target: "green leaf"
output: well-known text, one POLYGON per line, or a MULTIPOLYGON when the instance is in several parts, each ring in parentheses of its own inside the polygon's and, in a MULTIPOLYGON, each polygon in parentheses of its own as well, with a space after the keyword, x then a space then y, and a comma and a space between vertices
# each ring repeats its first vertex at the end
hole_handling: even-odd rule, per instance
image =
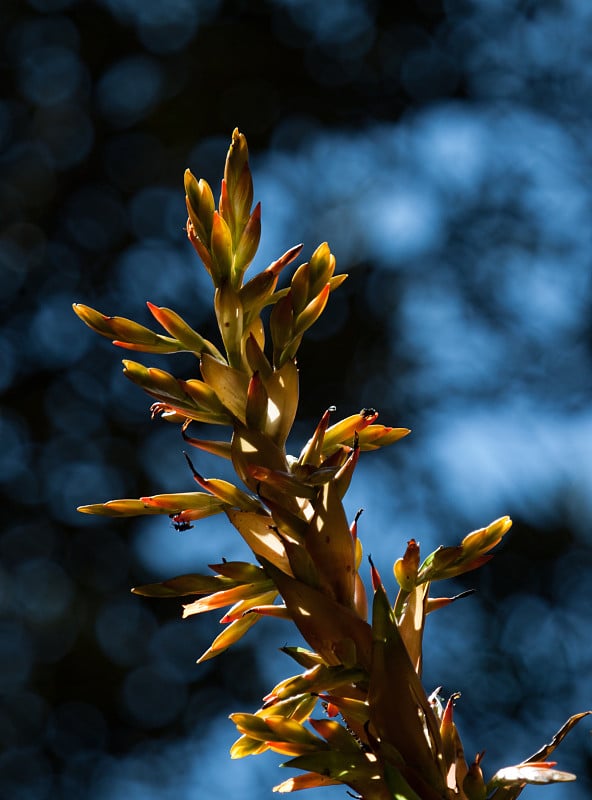
POLYGON ((219 576, 192 574, 188 574, 157 583, 149 584, 133 588, 131 591, 135 594, 148 597, 158 597, 162 598, 209 594, 235 586, 235 581, 219 576))
POLYGON ((326 778, 346 784, 364 796, 385 796, 384 793, 380 793, 379 784, 383 781, 378 764, 370 759, 359 749, 357 753, 349 752, 345 753, 329 750, 298 756, 280 766, 288 767, 316 773, 326 778))
POLYGON ((285 548, 274 527, 273 520, 268 514, 246 511, 240 511, 233 509, 227 509, 227 516, 246 542, 257 558, 266 560, 284 572, 290 572, 290 566, 285 552, 285 548))
POLYGON ((310 646, 319 653, 327 664, 338 665, 342 663, 342 652, 350 645, 354 646, 356 663, 369 671, 371 659, 371 630, 368 624, 353 612, 338 603, 327 595, 295 579, 278 569, 263 558, 258 557, 268 574, 273 580, 298 628, 310 646))
POLYGON ((371 723, 381 740, 395 748, 411 771, 403 775, 415 789, 419 783, 425 784, 426 799, 446 796, 446 780, 441 759, 442 747, 438 724, 397 627, 389 601, 383 588, 379 586, 375 592, 373 606, 373 638, 372 665, 368 695, 371 723))
POLYGON ((208 354, 204 354, 201 359, 201 371, 204 380, 213 390, 224 407, 235 417, 245 424, 246 406, 249 378, 245 373, 223 364, 208 354))

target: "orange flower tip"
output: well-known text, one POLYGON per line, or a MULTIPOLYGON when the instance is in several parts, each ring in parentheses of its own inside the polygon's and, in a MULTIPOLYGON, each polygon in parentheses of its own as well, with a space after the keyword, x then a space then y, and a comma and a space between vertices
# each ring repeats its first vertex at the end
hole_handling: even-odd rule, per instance
POLYGON ((266 269, 275 275, 278 276, 282 269, 290 263, 299 255, 303 248, 303 243, 296 245, 291 248, 266 269))
POLYGON ((472 763, 469 767, 470 771, 480 770, 480 765, 485 755, 486 751, 484 750, 475 755, 475 757, 472 763))
POLYGON ((270 474, 270 470, 264 467, 258 466, 248 466, 248 472, 250 476, 256 480, 263 481, 267 479, 270 474))
POLYGON ((383 584, 379 573, 372 560, 371 556, 369 554, 368 559, 370 564, 371 570, 371 580, 372 586, 374 591, 377 591, 383 584))
POLYGON ((451 724, 452 722, 453 716, 454 700, 452 695, 448 700, 445 707, 442 720, 442 724, 451 724))
POLYGON ((272 705, 278 700, 277 695, 272 692, 262 698, 263 700, 263 704, 262 708, 264 709, 267 708, 272 705))
POLYGON ((339 713, 339 708, 333 703, 329 701, 325 701, 325 711, 330 718, 336 717, 339 713))

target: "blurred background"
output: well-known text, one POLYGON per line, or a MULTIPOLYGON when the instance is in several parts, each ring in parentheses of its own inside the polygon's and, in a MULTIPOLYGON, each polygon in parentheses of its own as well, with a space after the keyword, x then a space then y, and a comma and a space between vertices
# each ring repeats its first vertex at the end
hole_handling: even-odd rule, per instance
MULTIPOLYGON (((242 0, 3 0, 0 10, 2 92, 0 96, 0 390, 0 481, 3 515, 0 550, 0 796, 18 800, 187 800, 194 797, 271 798, 271 787, 288 776, 275 755, 230 762, 226 751, 237 735, 227 713, 255 710, 274 682, 298 670, 277 648, 296 639, 281 622, 262 622, 240 645, 211 662, 194 664, 219 629, 218 614, 180 621, 180 603, 132 597, 129 588, 246 554, 226 521, 215 517, 179 534, 166 517, 110 521, 76 514, 77 504, 194 488, 177 427, 149 419, 150 400, 122 377, 120 359, 128 355, 86 329, 70 310, 73 301, 150 324, 145 300, 174 308, 205 336, 213 336, 210 280, 186 241, 182 176, 186 166, 217 189, 233 127, 246 132, 264 227, 258 269, 300 241, 307 256, 326 239, 350 276, 301 350, 302 406, 293 444, 296 453, 327 406, 335 403, 340 417, 373 405, 385 424, 411 427, 414 433, 381 454, 364 454, 349 494, 349 513, 364 507, 359 533, 394 594, 391 566, 413 535, 426 554, 507 513, 516 524, 491 565, 442 589, 445 594, 476 587, 477 594, 428 620, 425 680, 427 690, 461 691, 456 717, 469 759, 484 748, 486 774, 531 755, 574 713, 592 707, 592 37, 592 5, 580 0, 242 0)), ((584 720, 558 750, 559 767, 579 773, 578 783, 524 790, 524 798, 584 800, 592 791, 591 725, 584 720)), ((139 357, 189 378, 197 366, 186 356, 139 357)), ((224 476, 225 465, 195 451, 196 466, 209 477, 224 476)), ((346 797, 343 789, 309 792, 309 798, 346 797)))

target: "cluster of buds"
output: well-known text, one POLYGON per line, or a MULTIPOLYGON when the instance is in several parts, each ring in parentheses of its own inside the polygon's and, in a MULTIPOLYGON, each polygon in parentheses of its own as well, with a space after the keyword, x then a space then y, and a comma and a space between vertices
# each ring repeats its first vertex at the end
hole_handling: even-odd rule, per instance
POLYGON ((186 171, 187 234, 211 278, 220 340, 217 345, 205 339, 174 311, 148 303, 149 311, 166 333, 77 304, 74 310, 89 327, 127 350, 152 353, 191 352, 198 359, 200 378, 181 381, 168 372, 125 360, 123 373, 153 398, 152 415, 178 425, 187 445, 231 461, 241 485, 201 475, 188 455, 187 462, 200 491, 110 501, 79 508, 84 513, 119 516, 169 514, 178 530, 212 514, 225 514, 251 550, 257 563, 227 562, 211 565, 212 575, 189 574, 133 589, 139 596, 184 598, 183 617, 224 607, 223 629, 199 660, 215 657, 235 643, 259 620, 269 615, 294 622, 310 648, 283 648, 304 670, 275 686, 257 712, 230 715, 241 735, 230 751, 235 759, 269 749, 290 757, 286 765, 302 771, 274 788, 279 792, 343 783, 367 800, 514 800, 526 784, 573 780, 573 775, 556 770, 547 757, 583 714, 570 718, 548 746, 518 765, 500 770, 487 782, 481 770, 482 752, 467 764, 453 716, 454 695, 444 706, 436 693, 428 697, 421 683, 423 635, 426 615, 462 597, 430 597, 431 583, 481 567, 512 525, 506 516, 467 536, 455 547, 441 547, 421 562, 419 546, 413 538, 393 567, 399 594, 391 601, 375 566, 369 563, 373 594, 369 600, 360 572, 364 567, 357 517, 350 524, 342 504, 361 453, 391 444, 409 433, 408 429, 380 425, 375 409, 366 409, 331 424, 334 407, 326 411, 298 456, 287 455, 286 444, 297 412, 299 389, 296 355, 304 333, 321 316, 331 294, 347 277, 335 274, 335 260, 326 242, 295 270, 287 287, 277 289, 280 273, 299 256, 302 246, 295 246, 245 283, 245 274, 257 251, 261 225, 260 205, 253 207, 253 187, 245 138, 236 130, 228 153, 217 210, 210 185, 186 171), (219 425, 229 433, 219 441, 189 435, 192 423, 219 425), (269 322, 264 326, 261 313, 270 305, 269 322))

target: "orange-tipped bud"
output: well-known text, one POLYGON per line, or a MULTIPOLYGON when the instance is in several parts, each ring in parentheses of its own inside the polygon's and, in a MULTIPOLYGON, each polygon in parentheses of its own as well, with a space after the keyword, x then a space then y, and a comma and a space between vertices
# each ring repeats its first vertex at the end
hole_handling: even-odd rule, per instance
POLYGON ((148 309, 161 326, 172 336, 185 346, 187 350, 200 354, 204 352, 208 353, 224 363, 224 358, 220 352, 212 343, 205 339, 186 323, 184 319, 171 309, 164 307, 159 307, 147 301, 148 309))
POLYGON ((420 556, 420 549, 418 544, 415 539, 410 539, 407 544, 407 548, 404 556, 396 561, 393 568, 395 577, 400 586, 403 591, 409 592, 415 587, 417 579, 420 556))
POLYGON ((197 180, 193 175, 190 170, 186 169, 184 176, 184 184, 186 195, 186 200, 187 208, 191 222, 196 234, 204 244, 209 244, 211 235, 212 221, 215 205, 213 194, 209 184, 203 179, 197 180))
POLYGON ((252 261, 258 249, 261 233, 261 206, 258 202, 249 218, 241 234, 237 244, 233 263, 234 285, 237 286, 242 282, 243 275, 252 261))
POLYGON ((475 589, 470 589, 451 597, 427 598, 426 605, 426 613, 430 613, 445 607, 460 599, 468 596, 474 593, 475 589))
POLYGON ((214 275, 214 270, 211 253, 209 247, 209 238, 205 239, 202 238, 199 231, 193 223, 191 216, 187 222, 186 228, 187 236, 203 263, 205 268, 212 278, 215 285, 217 285, 214 275))
POLYGON ((212 271, 212 277, 217 288, 219 288, 231 280, 233 259, 232 238, 230 229, 224 218, 217 211, 213 215, 211 241, 212 271))
POLYGON ((312 299, 300 313, 294 312, 295 316, 294 325, 294 331, 295 335, 300 336, 309 328, 313 325, 323 312, 327 303, 330 291, 330 285, 328 282, 322 289, 319 294, 312 299))
POLYGON ((258 372, 255 372, 250 379, 248 387, 246 405, 246 421, 248 427, 260 431, 264 431, 267 418, 268 408, 268 395, 265 387, 258 372))
POLYGON ((483 751, 475 756, 475 760, 471 764, 463 781, 463 790, 469 800, 485 800, 487 792, 482 770, 480 764, 486 751, 483 751))
POLYGON ((323 446, 323 455, 330 455, 339 444, 346 444, 351 445, 356 434, 358 434, 374 422, 378 416, 378 412, 374 409, 362 409, 359 413, 349 416, 327 429, 324 439, 323 446))
POLYGON ((260 511, 264 509, 256 498, 255 498, 242 491, 232 484, 222 479, 209 479, 205 478, 199 474, 193 465, 187 453, 184 453, 185 457, 192 472, 194 479, 200 486, 232 507, 247 511, 260 511))
POLYGON ((335 257, 331 252, 327 242, 323 242, 314 252, 311 257, 309 262, 310 280, 310 296, 315 296, 320 290, 333 276, 335 268, 335 257))
POLYGON ((386 446, 408 435, 411 431, 407 428, 395 428, 382 425, 370 425, 363 430, 359 432, 359 441, 360 449, 364 451, 369 450, 375 450, 381 447, 386 446))
POLYGON ((302 450, 298 462, 301 465, 310 464, 314 466, 319 466, 321 462, 321 458, 324 438, 329 424, 331 413, 336 410, 335 406, 330 406, 324 413, 315 430, 312 436, 302 450))
POLYGON ((368 556, 371 572, 371 581, 374 592, 384 588, 380 575, 372 560, 371 556, 368 556))

